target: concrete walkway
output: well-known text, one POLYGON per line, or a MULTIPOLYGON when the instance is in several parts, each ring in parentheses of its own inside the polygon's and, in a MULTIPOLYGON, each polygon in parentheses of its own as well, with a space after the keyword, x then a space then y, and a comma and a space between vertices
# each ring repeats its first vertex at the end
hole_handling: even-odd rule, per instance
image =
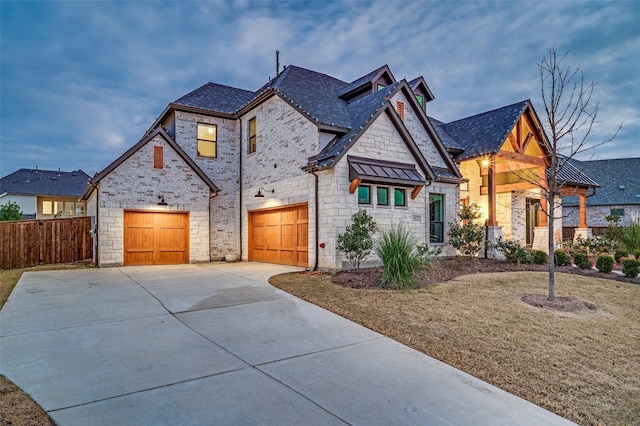
POLYGON ((274 288, 267 283, 268 276, 297 269, 256 263, 216 264, 32 272, 24 274, 0 314, 0 372, 30 394, 59 425, 86 425, 343 424, 384 425, 396 424, 437 425, 558 425, 571 423, 551 413, 385 337, 274 288))

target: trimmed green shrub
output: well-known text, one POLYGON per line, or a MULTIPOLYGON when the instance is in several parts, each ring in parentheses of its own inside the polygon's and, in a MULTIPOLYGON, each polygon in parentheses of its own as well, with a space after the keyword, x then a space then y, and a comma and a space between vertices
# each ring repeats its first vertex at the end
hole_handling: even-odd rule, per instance
POLYGON ((417 249, 415 240, 412 236, 412 232, 400 224, 382 232, 381 238, 376 243, 375 250, 383 265, 383 274, 379 287, 388 284, 395 288, 414 288, 414 283, 413 276, 414 272, 422 262, 422 257, 417 249))
POLYGON ((640 260, 640 249, 634 251, 634 257, 639 260, 640 260))
POLYGON ((581 253, 576 253, 574 256, 574 262, 576 266, 582 269, 587 269, 591 267, 591 266, 590 262, 586 254, 581 253))
POLYGON ((542 264, 546 263, 547 259, 547 253, 541 250, 536 250, 534 253, 533 262, 536 264, 542 264))
POLYGON ((625 250, 619 249, 615 251, 614 259, 615 257, 616 262, 620 262, 621 259, 628 256, 628 252, 625 250))
POLYGON ((611 272, 613 269, 614 261, 612 257, 608 255, 604 254, 600 254, 597 258, 596 265, 596 267, 600 272, 607 273, 611 272))
POLYGON ((634 278, 639 275, 640 269, 640 260, 634 259, 626 259, 623 264, 622 273, 623 271, 624 275, 630 278, 634 278))
POLYGON ((534 254, 532 250, 522 246, 520 242, 513 240, 505 240, 500 237, 494 244, 495 248, 503 254, 510 263, 529 264, 533 262, 534 254))
POLYGON ((570 259, 568 255, 562 250, 559 249, 554 251, 554 264, 557 266, 562 266, 569 265, 570 263, 570 259))

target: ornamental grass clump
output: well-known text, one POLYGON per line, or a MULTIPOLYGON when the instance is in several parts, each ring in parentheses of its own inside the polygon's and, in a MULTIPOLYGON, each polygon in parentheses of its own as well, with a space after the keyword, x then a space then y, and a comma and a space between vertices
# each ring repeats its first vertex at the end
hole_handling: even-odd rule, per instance
POLYGON ((640 215, 633 215, 631 225, 623 230, 622 240, 628 251, 640 250, 640 215))
POLYGON ((600 272, 607 273, 611 272, 613 269, 614 263, 614 259, 610 256, 605 254, 601 254, 597 257, 596 266, 596 267, 600 272))
POLYGON ((413 276, 416 269, 420 266, 422 258, 416 247, 416 242, 408 229, 402 225, 393 226, 388 230, 382 231, 381 238, 375 243, 375 250, 383 265, 383 272, 379 287, 387 285, 394 288, 404 289, 407 288, 415 288, 413 276))

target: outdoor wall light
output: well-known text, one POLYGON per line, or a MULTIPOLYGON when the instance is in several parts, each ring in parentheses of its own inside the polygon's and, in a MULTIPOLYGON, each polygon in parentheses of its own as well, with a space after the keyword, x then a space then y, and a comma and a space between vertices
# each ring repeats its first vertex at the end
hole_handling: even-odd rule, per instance
POLYGON ((272 194, 276 191, 273 189, 269 191, 267 190, 262 187, 260 187, 257 194, 253 197, 258 198, 264 198, 264 194, 262 192, 263 190, 266 194, 266 192, 271 192, 272 194))
POLYGON ((158 203, 158 205, 163 206, 167 206, 167 203, 165 201, 164 196, 160 195, 158 195, 158 199, 160 200, 158 203))

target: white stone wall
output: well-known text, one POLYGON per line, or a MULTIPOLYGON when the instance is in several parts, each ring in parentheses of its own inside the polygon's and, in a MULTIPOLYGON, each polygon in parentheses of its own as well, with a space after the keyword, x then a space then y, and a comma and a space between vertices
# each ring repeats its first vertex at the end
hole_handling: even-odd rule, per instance
MULTIPOLYGON (((357 201, 357 193, 349 194, 349 171, 346 155, 335 165, 334 169, 320 172, 319 191, 319 242, 325 243, 325 248, 319 251, 319 267, 327 269, 338 269, 351 267, 342 253, 338 252, 336 248, 338 234, 344 233, 346 226, 351 223, 351 216, 360 208, 365 208, 381 228, 387 228, 394 224, 403 224, 411 229, 418 243, 422 244, 429 241, 428 204, 428 193, 432 192, 445 194, 445 243, 448 223, 456 220, 459 193, 455 185, 434 183, 422 190, 415 200, 410 199, 411 188, 406 188, 407 207, 394 207, 393 185, 382 185, 389 188, 389 206, 378 206, 376 200, 376 185, 371 183, 372 205, 359 205, 357 201)), ((383 113, 367 130, 349 150, 348 155, 408 163, 415 163, 415 161, 387 115, 383 113)), ((445 244, 443 256, 455 254, 451 246, 445 244)), ((379 262, 375 255, 371 255, 367 260, 373 263, 379 262)))
MULTIPOLYGON (((609 225, 605 218, 606 216, 610 215, 612 209, 624 209, 624 216, 621 217, 619 224, 621 226, 629 226, 631 223, 634 215, 640 215, 640 205, 611 205, 607 206, 587 206, 587 225, 590 227, 605 227, 609 225)), ((564 206, 564 226, 569 227, 577 227, 579 224, 579 206, 564 206)))
POLYGON ((237 120, 226 119, 185 112, 177 111, 175 115, 175 140, 178 144, 208 176, 220 190, 216 197, 211 198, 210 205, 210 255, 212 260, 220 260, 227 254, 237 254, 239 246, 237 213, 239 197, 239 160, 238 151, 239 129, 237 120), (197 123, 215 124, 217 128, 217 158, 197 157, 197 123))
POLYGON ((139 209, 153 211, 190 211, 190 262, 209 261, 209 188, 161 136, 156 136, 100 181, 97 197, 92 195, 88 207, 88 215, 96 215, 96 208, 99 214, 98 223, 98 236, 99 240, 98 263, 102 266, 122 265, 124 258, 124 225, 123 221, 125 209, 139 209), (154 146, 163 146, 164 165, 163 169, 153 169, 153 152, 154 146), (158 196, 163 196, 169 206, 158 206, 158 196))
POLYGON ((447 168, 447 165, 424 127, 418 117, 419 111, 415 111, 410 105, 402 91, 399 91, 391 100, 395 110, 397 101, 403 102, 405 106, 404 113, 404 124, 414 140, 422 152, 424 157, 431 166, 447 168))

